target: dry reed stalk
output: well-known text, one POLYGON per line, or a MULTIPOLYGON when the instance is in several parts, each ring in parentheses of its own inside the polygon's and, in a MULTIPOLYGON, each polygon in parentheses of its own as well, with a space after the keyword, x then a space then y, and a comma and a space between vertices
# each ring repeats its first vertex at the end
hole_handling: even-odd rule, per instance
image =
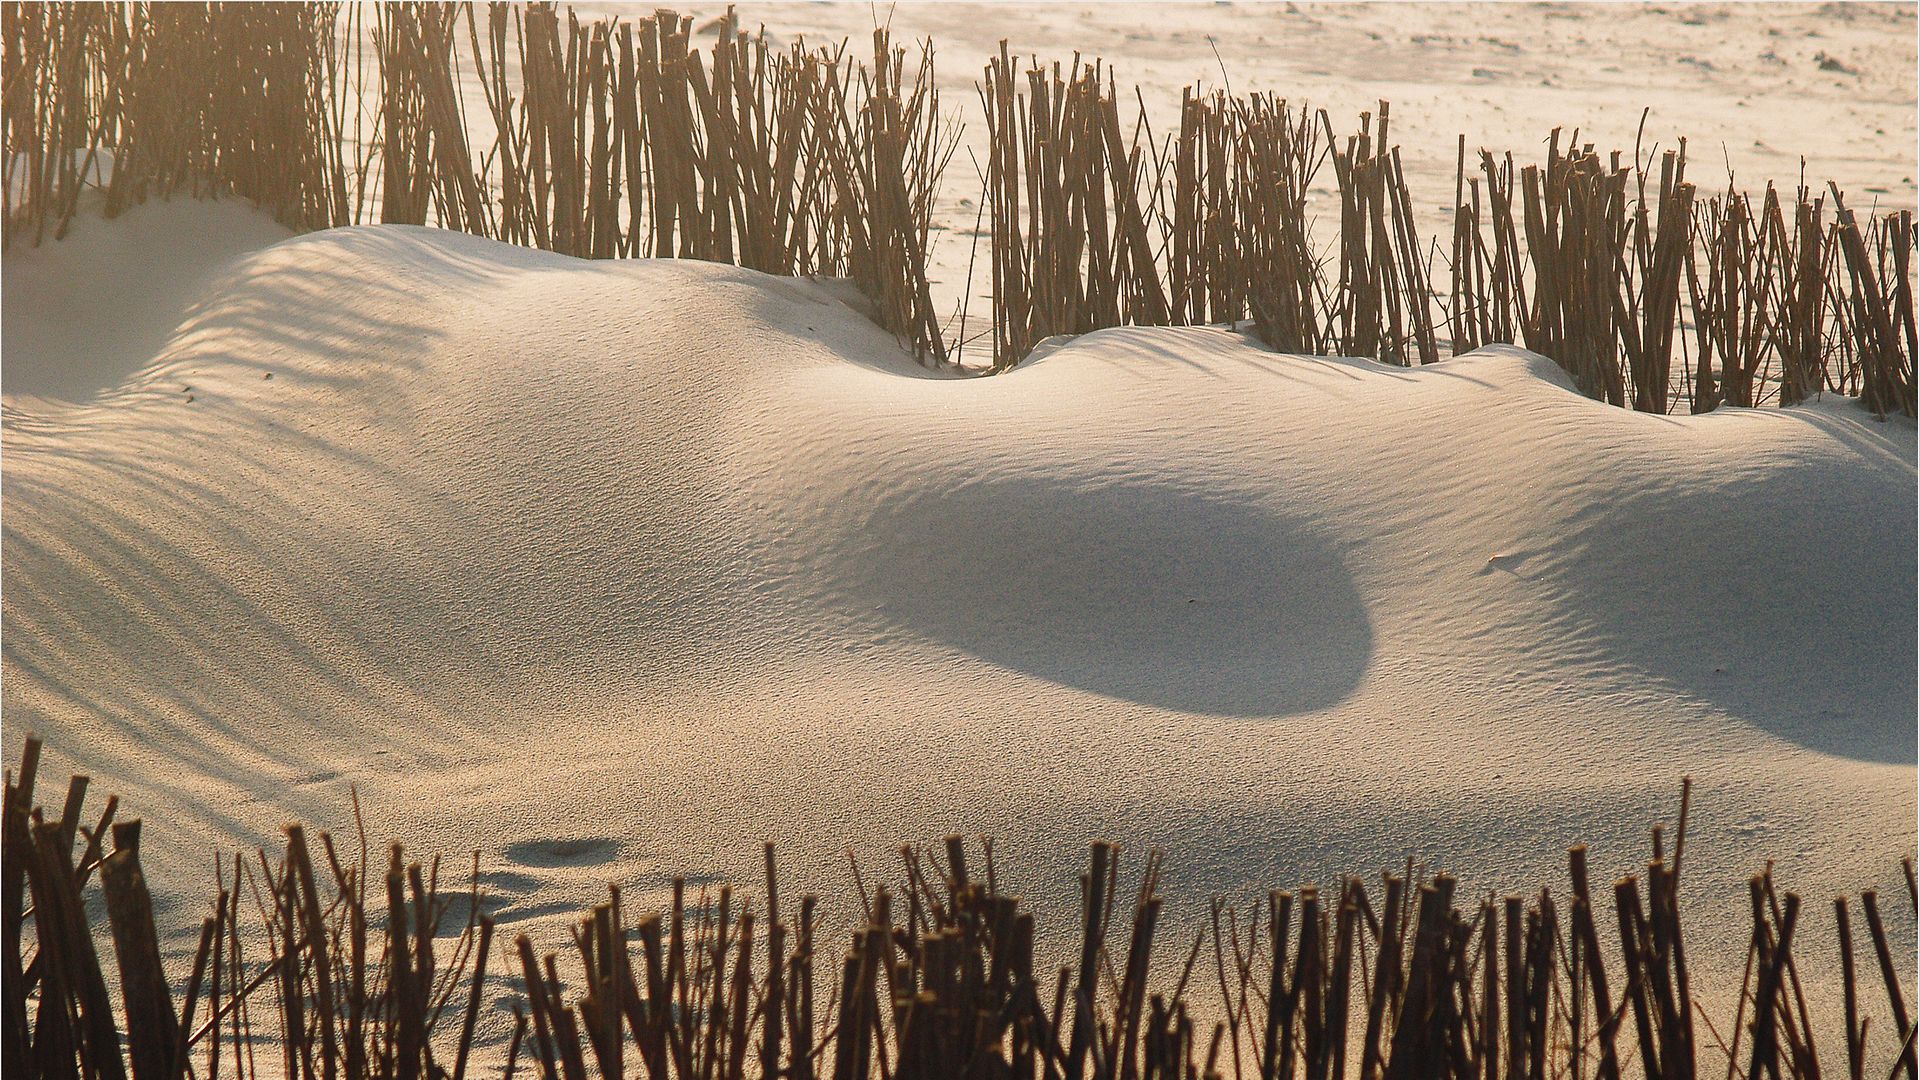
POLYGON ((1411 206, 1395 148, 1388 141, 1390 116, 1387 103, 1381 102, 1377 127, 1372 113, 1362 113, 1360 132, 1340 143, 1324 110, 1319 115, 1320 126, 1327 139, 1341 202, 1338 266, 1329 313, 1330 347, 1344 355, 1372 356, 1401 366, 1438 360, 1428 268, 1421 259, 1411 206))
POLYGON ((1131 154, 1123 145, 1111 83, 1103 84, 1101 64, 1042 67, 1036 63, 1025 72, 1026 93, 1020 92, 1011 61, 1004 53, 990 63, 980 93, 989 121, 987 200, 993 211, 995 367, 1008 367, 1039 341, 1052 335, 1081 333, 1136 317, 1165 322, 1165 306, 1138 191, 1142 165, 1137 146, 1131 154), (1021 183, 1027 191, 1022 225, 1021 183))
POLYGON ((1172 177, 1170 193, 1171 215, 1165 219, 1168 232, 1166 244, 1169 262, 1169 286, 1173 321, 1183 325, 1206 321, 1204 265, 1200 258, 1205 246, 1201 233, 1205 211, 1202 201, 1205 188, 1200 173, 1204 159, 1199 147, 1209 114, 1203 99, 1197 99, 1193 88, 1183 90, 1180 121, 1170 153, 1172 177))
POLYGON ((1471 203, 1466 198, 1466 139, 1463 132, 1457 142, 1454 224, 1451 240, 1449 302, 1447 308, 1451 347, 1457 352, 1471 351, 1482 337, 1483 315, 1469 311, 1469 297, 1476 299, 1485 292, 1484 261, 1475 258, 1479 253, 1479 199, 1477 179, 1473 187, 1471 203))
POLYGON ((1683 270, 1691 268, 1693 186, 1685 182, 1684 142, 1679 150, 1664 153, 1655 210, 1650 214, 1646 192, 1646 173, 1636 157, 1637 198, 1632 217, 1631 261, 1618 320, 1632 393, 1632 407, 1640 411, 1667 413, 1672 382, 1671 362, 1681 294, 1680 287, 1683 270))

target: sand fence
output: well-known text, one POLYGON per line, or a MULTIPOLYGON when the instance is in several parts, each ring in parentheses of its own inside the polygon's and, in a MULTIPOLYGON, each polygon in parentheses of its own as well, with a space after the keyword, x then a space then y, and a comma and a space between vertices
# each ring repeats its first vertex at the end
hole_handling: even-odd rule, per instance
POLYGON ((1467 898, 1449 875, 1343 876, 1331 890, 1275 891, 1248 912, 1215 898, 1171 985, 1154 985, 1152 955, 1162 932, 1161 854, 1148 853, 1131 890, 1122 890, 1120 852, 1096 841, 1082 879, 1077 958, 1051 972, 1035 963, 1035 913, 999 888, 991 842, 973 849, 956 835, 935 849, 902 848, 898 889, 868 888, 856 863, 858 924, 844 944, 822 939, 817 896, 783 894, 770 842, 759 898, 721 886, 692 895, 678 877, 664 912, 631 913, 617 887, 572 925, 570 955, 538 954, 526 934, 502 943, 480 895, 477 853, 469 886, 452 885, 439 860, 412 863, 399 845, 370 854, 362 825, 357 841, 287 826, 282 849, 224 861, 186 980, 164 969, 140 858, 141 822, 116 819, 116 799, 86 824, 86 777, 74 777, 57 813, 36 803, 41 744, 31 736, 7 784, 0 888, 5 1062, 28 1076, 153 1080, 200 1076, 465 1078, 489 971, 516 974, 505 1076, 524 1070, 549 1080, 604 1078, 1101 1078, 1505 1078, 1866 1077, 1869 1064, 1914 1076, 1914 1025, 1877 895, 1834 898, 1839 957, 1795 955, 1796 929, 1820 914, 1775 886, 1770 866, 1750 879, 1746 963, 1734 1016, 1710 1017, 1689 977, 1680 908, 1689 796, 1684 786, 1675 828, 1653 827, 1646 871, 1595 887, 1582 846, 1569 850, 1567 892, 1467 898), (1840 996, 1840 1032, 1817 1027, 1800 972, 1838 963, 1840 996), (118 977, 117 1008, 87 889, 97 877, 118 977))
POLYGON ((957 143, 960 110, 942 111, 929 41, 910 53, 876 30, 868 53, 797 43, 782 50, 726 18, 699 30, 675 13, 585 22, 553 5, 7 4, 4 37, 4 241, 37 243, 71 229, 85 191, 101 189, 107 216, 156 194, 238 195, 303 230, 372 222, 425 223, 587 258, 678 257, 730 262, 775 274, 850 277, 873 301, 873 316, 930 366, 964 365, 969 344, 986 340, 984 372, 1014 367, 1044 338, 1114 326, 1242 322, 1276 350, 1422 364, 1490 342, 1518 343, 1556 359, 1588 395, 1645 412, 1794 403, 1825 391, 1857 396, 1875 413, 1915 412, 1914 216, 1910 208, 1861 218, 1835 187, 1698 192, 1686 175, 1686 151, 1604 151, 1555 131, 1540 164, 1459 146, 1452 236, 1421 238, 1384 103, 1342 136, 1329 116, 1266 93, 1185 92, 1176 131, 1153 132, 1140 91, 1127 95, 1102 63, 1023 63, 1002 49, 977 84, 989 149, 976 174, 987 253, 973 260, 992 296, 985 331, 936 312, 926 268, 932 209, 957 143), (480 86, 485 115, 469 116, 463 77, 480 86), (1313 196, 1331 174, 1334 208, 1313 196))

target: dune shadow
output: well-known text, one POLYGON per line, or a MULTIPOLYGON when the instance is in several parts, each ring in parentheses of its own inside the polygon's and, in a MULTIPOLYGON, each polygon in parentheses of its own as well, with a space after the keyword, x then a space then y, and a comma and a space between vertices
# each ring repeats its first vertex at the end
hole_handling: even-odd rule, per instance
POLYGON ((1186 712, 1248 717, 1293 714, 1330 706, 1350 696, 1364 675, 1374 647, 1365 606, 1339 552, 1305 521, 1226 500, 1138 482, 1077 484, 1060 478, 1032 477, 979 481, 891 500, 876 509, 870 534, 889 538, 845 571, 848 600, 896 627, 942 641, 995 664, 1110 697, 1186 712))
POLYGON ((1916 759, 1917 653, 1914 489, 1871 483, 1849 485, 1818 469, 1775 477, 1784 490, 1762 499, 1751 489, 1723 489, 1708 500, 1683 498, 1660 491, 1623 494, 1591 509, 1574 567, 1560 575, 1570 628, 1592 640, 1602 653, 1778 737, 1815 751, 1856 760, 1912 765, 1916 759), (1614 517, 1635 522, 1632 543, 1620 543, 1614 517))

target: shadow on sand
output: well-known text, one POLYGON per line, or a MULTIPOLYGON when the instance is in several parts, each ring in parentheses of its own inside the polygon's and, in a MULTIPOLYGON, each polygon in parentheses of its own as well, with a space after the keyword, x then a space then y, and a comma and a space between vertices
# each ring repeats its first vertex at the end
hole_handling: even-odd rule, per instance
POLYGON ((871 533, 890 538, 859 565, 851 600, 875 608, 887 622, 947 643, 1002 666, 1108 696, 1173 710, 1228 716, 1276 716, 1335 705, 1355 691, 1373 654, 1373 639, 1367 612, 1339 552, 1302 520, 1170 488, 1129 482, 1077 485, 1061 478, 1026 477, 983 481, 888 502, 875 512, 871 533))
POLYGON ((1837 470, 1809 467, 1771 472, 1765 489, 1725 485, 1702 497, 1663 489, 1623 490, 1581 514, 1572 563, 1559 573, 1566 631, 1589 638, 1608 662, 1625 664, 1775 736, 1817 752, 1856 760, 1912 766, 1916 755, 1916 506, 1912 481, 1852 483, 1837 470), (1634 522, 1635 542, 1619 544, 1620 520, 1634 522), (1668 554, 1653 565, 1636 556, 1650 550, 1668 554))

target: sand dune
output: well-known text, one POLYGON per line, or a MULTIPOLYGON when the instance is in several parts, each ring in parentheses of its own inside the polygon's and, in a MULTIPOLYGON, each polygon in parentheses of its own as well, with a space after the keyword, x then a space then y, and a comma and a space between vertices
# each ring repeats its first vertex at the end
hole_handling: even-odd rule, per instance
MULTIPOLYGON (((842 892, 847 843, 881 864, 891 846, 955 831, 998 834, 1002 873, 1060 918, 1040 928, 1050 946, 1065 941, 1085 839, 1169 847, 1169 916, 1186 925, 1207 897, 1430 857, 1481 890, 1558 882, 1566 844, 1591 841, 1601 871, 1629 868, 1690 772, 1699 786, 1689 851, 1701 970, 1741 959, 1713 924, 1745 901, 1733 885, 1770 855, 1809 897, 1892 882, 1915 837, 1915 428, 1834 399, 1797 409, 1648 417, 1582 399, 1544 358, 1501 346, 1418 370, 1274 354, 1228 328, 1108 329, 996 379, 930 379, 836 287, 695 262, 582 262, 420 228, 374 226, 301 236, 230 262, 126 379, 60 400, 7 386, 4 493, 5 751, 33 728, 150 820, 147 859, 177 951, 209 877, 203 845, 253 846, 289 816, 340 826, 356 784, 376 832, 453 855, 476 846, 501 919, 557 940, 562 918, 614 880, 645 896, 677 871, 754 879, 761 836, 777 840, 795 886, 842 892)), ((152 265, 114 254, 90 265, 8 261, 7 292, 152 265)), ((31 366, 56 314, 8 306, 6 364, 31 366)), ((196 228, 184 207, 149 206, 157 244, 196 228)))

